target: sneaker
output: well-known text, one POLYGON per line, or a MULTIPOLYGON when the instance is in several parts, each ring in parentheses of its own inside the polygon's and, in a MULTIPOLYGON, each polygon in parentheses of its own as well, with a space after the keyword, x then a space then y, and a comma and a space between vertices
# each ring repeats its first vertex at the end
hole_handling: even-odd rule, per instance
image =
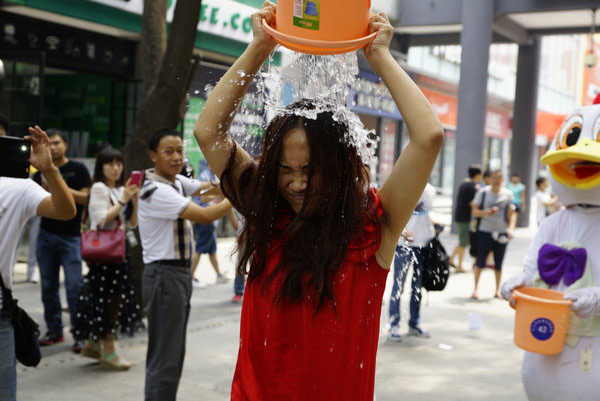
POLYGON ((71 349, 72 351, 73 352, 78 354, 81 353, 82 349, 84 346, 84 341, 82 340, 75 340, 75 341, 71 349))
POLYGON ((429 338, 431 337, 429 333, 429 332, 418 326, 414 327, 409 327, 408 335, 423 338, 429 338))
POLYGON ((39 345, 42 346, 47 346, 55 344, 64 341, 64 337, 63 335, 59 335, 49 332, 47 332, 43 337, 39 339, 39 345))
POLYGON ((388 338, 392 341, 398 342, 402 342, 402 337, 399 333, 399 331, 397 327, 392 327, 389 331, 388 338))
POLYGON ((193 289, 194 288, 200 288, 198 289, 206 288, 207 286, 207 284, 199 281, 198 279, 194 278, 192 282, 193 289))
POLYGON ((222 274, 217 275, 216 284, 224 284, 228 282, 227 278, 222 274))
POLYGON ((243 296, 238 294, 235 294, 233 298, 232 297, 231 302, 236 304, 241 302, 243 298, 243 296))

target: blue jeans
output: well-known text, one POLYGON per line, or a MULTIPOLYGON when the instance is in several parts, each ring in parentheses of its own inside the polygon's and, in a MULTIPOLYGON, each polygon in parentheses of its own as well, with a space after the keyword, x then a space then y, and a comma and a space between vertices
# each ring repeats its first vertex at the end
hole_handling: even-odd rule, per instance
POLYGON ((234 285, 234 294, 243 296, 244 295, 245 285, 245 278, 236 273, 236 274, 233 285, 234 285))
POLYGON ((8 318, 0 317, 0 400, 5 401, 16 401, 16 362, 15 351, 14 334, 12 324, 8 318))
POLYGON ((78 300, 83 282, 82 275, 82 264, 80 242, 80 237, 63 236, 50 233, 40 228, 37 244, 37 250, 36 254, 40 270, 42 289, 42 300, 44 307, 44 317, 48 331, 55 335, 62 335, 63 331, 61 303, 59 293, 59 280, 60 266, 62 265, 64 270, 66 294, 70 315, 71 331, 75 332, 74 327, 78 300))
POLYGON ((411 247, 407 249, 406 247, 398 246, 396 252, 394 263, 394 278, 392 291, 390 299, 389 308, 390 323, 392 327, 399 327, 401 319, 401 310, 400 301, 404 286, 409 266, 413 264, 413 274, 411 286, 410 313, 410 319, 408 323, 410 327, 417 327, 419 322, 421 295, 421 289, 423 266, 423 253, 421 248, 417 247, 411 247))

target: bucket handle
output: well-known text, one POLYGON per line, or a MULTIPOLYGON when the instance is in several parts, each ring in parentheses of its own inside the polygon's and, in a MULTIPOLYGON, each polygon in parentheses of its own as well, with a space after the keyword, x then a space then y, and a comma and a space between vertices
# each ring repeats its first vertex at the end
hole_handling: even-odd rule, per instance
POLYGON ((549 305, 564 306, 571 306, 574 301, 568 300, 551 300, 543 299, 524 294, 515 289, 512 294, 508 302, 510 306, 514 309, 516 309, 517 300, 522 299, 545 304, 549 305))

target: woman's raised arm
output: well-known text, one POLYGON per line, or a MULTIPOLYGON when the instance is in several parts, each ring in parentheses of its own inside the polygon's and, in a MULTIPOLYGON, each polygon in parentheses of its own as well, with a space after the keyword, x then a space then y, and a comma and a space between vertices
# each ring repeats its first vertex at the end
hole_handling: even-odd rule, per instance
POLYGON ((379 31, 376 38, 364 51, 370 63, 388 88, 407 126, 410 139, 408 146, 403 150, 392 171, 378 194, 384 210, 382 225, 382 242, 378 255, 378 261, 384 267, 389 266, 393 258, 398 240, 413 211, 424 189, 443 142, 444 135, 442 126, 427 100, 417 86, 398 64, 389 51, 389 46, 394 30, 385 14, 379 13, 371 19, 371 31, 379 31))
MULTIPOLYGON (((275 4, 267 1, 259 11, 252 15, 253 40, 244 52, 221 79, 211 93, 195 125, 194 134, 201 149, 213 172, 220 178, 227 164, 234 142, 228 132, 240 102, 257 73, 275 47, 275 41, 262 29, 262 18, 271 23, 274 19, 276 8, 275 4)), ((241 173, 241 168, 253 159, 239 146, 237 156, 239 169, 233 173, 241 173)))

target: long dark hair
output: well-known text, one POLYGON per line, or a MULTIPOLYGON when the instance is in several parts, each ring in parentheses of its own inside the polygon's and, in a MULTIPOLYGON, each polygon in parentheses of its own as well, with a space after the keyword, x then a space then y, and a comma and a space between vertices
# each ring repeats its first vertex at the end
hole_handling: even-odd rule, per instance
MULTIPOLYGON (((96 160, 93 177, 93 182, 102 182, 106 184, 106 177, 104 176, 103 169, 104 164, 110 163, 114 161, 118 161, 123 163, 123 157, 120 151, 115 149, 111 146, 107 145, 98 152, 96 156, 96 160)), ((116 180, 115 186, 119 187, 119 186, 123 185, 123 172, 120 177, 116 180)))
POLYGON ((233 205, 245 218, 245 225, 238 242, 238 250, 241 254, 237 268, 239 274, 248 274, 250 282, 264 274, 268 249, 273 239, 284 239, 282 258, 274 270, 263 282, 263 289, 272 284, 278 285, 276 304, 283 299, 293 302, 301 301, 307 292, 313 296, 314 308, 318 311, 326 299, 334 300, 333 285, 334 275, 344 260, 350 240, 358 234, 367 221, 377 219, 373 208, 369 207, 368 186, 368 173, 356 148, 347 142, 348 127, 343 123, 335 120, 331 111, 320 112, 315 120, 295 115, 291 110, 315 110, 315 105, 311 101, 303 100, 288 106, 289 111, 274 118, 266 129, 261 159, 257 166, 253 163, 243 168, 241 176, 236 179, 233 175, 237 145, 233 149, 222 177, 222 189, 233 205), (284 137, 292 128, 304 127, 310 148, 310 159, 308 175, 308 184, 302 208, 298 214, 294 214, 290 207, 280 194, 278 186, 280 156, 284 137), (286 214, 291 220, 282 233, 277 231, 277 224, 286 214))

